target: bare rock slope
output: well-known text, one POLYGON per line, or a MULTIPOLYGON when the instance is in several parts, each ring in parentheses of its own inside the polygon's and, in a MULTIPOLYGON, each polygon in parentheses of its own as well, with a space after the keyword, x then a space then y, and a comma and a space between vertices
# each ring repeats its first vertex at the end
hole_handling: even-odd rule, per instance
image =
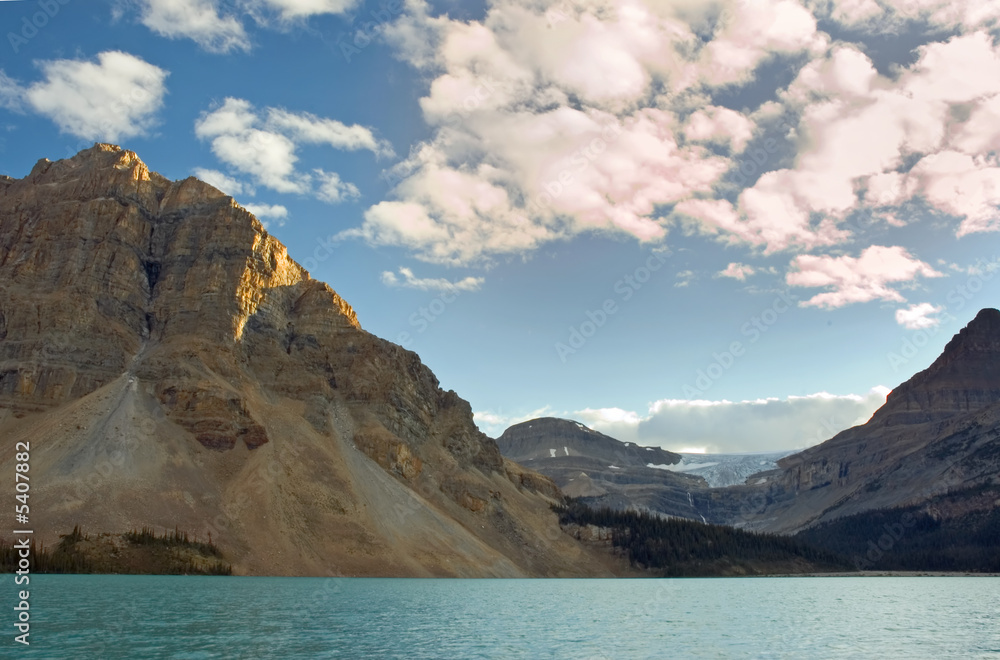
POLYGON ((39 540, 49 543, 78 524, 90 532, 119 532, 145 525, 212 536, 240 573, 295 575, 519 576, 608 574, 602 560, 561 531, 549 506, 560 494, 552 481, 503 458, 495 442, 475 428, 469 403, 444 390, 417 355, 363 331, 350 305, 299 266, 251 214, 216 189, 193 178, 174 182, 148 170, 134 153, 100 143, 68 160, 39 162, 24 180, 0 177, 0 469, 12 474, 17 442, 31 443, 31 523, 39 540))
MULTIPOLYGON (((884 404, 866 424, 848 429, 821 444, 780 460, 778 470, 760 475, 767 482, 757 491, 745 489, 732 491, 761 505, 755 513, 743 517, 754 527, 779 532, 795 531, 820 523, 875 509, 917 505, 943 494, 1000 484, 1000 310, 984 309, 948 343, 941 355, 931 365, 892 391, 884 404)), ((944 517, 958 517, 979 509, 996 507, 1000 502, 971 495, 966 499, 959 496, 949 512, 937 512, 944 517)))

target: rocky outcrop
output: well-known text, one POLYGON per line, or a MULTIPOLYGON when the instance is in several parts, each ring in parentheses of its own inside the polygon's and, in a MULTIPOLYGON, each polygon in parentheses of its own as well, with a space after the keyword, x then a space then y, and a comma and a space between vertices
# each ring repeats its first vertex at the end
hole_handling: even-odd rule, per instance
POLYGON ((231 198, 194 178, 173 182, 149 170, 134 153, 101 143, 65 161, 40 161, 26 178, 0 180, 0 424, 6 468, 17 440, 33 441, 32 473, 41 541, 81 524, 90 530, 112 532, 147 526, 209 531, 241 572, 284 574, 449 575, 547 575, 600 573, 606 569, 560 529, 548 507, 559 494, 548 479, 507 465, 494 442, 475 427, 469 404, 440 385, 416 354, 362 331, 353 309, 327 285, 314 280, 257 221, 231 198))

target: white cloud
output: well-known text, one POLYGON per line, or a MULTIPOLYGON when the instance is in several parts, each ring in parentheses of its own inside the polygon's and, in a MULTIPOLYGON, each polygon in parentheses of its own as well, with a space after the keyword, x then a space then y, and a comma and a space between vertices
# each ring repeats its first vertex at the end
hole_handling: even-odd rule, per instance
MULTIPOLYGON (((679 145, 680 124, 668 104, 652 97, 659 85, 685 68, 677 46, 691 47, 698 39, 666 4, 632 0, 555 7, 547 12, 523 0, 504 0, 491 5, 483 22, 466 22, 427 15, 428 5, 411 0, 408 13, 385 31, 405 59, 433 76, 427 96, 420 101, 425 119, 436 131, 398 169, 410 175, 393 190, 391 198, 368 209, 363 226, 347 233, 376 245, 406 246, 421 260, 448 265, 490 261, 493 256, 531 251, 543 243, 591 231, 626 234, 648 242, 663 240, 667 223, 656 217, 657 206, 682 200, 696 192, 707 193, 729 163, 698 144, 679 145)), ((738 144, 744 139, 746 126, 736 126, 733 115, 723 113, 716 119, 738 144)))
POLYGON ((752 136, 754 125, 752 121, 743 114, 727 108, 715 106, 708 106, 695 112, 689 117, 684 129, 685 138, 694 141, 716 142, 729 147, 735 153, 741 152, 752 136))
POLYGON ((967 154, 974 155, 992 152, 1000 152, 1000 93, 985 98, 975 103, 970 113, 969 119, 963 124, 951 139, 951 144, 959 150, 967 154))
POLYGON ((17 81, 11 78, 2 70, 0 70, 0 108, 5 108, 17 112, 23 110, 23 102, 24 89, 19 85, 17 81))
POLYGON ((757 271, 751 266, 736 262, 732 262, 725 269, 717 273, 717 277, 726 277, 736 279, 740 281, 745 281, 747 277, 751 276, 757 271))
POLYGON ((360 197, 360 190, 353 184, 342 181, 337 173, 333 172, 326 172, 321 169, 314 170, 318 184, 316 195, 319 200, 331 203, 338 203, 350 199, 355 199, 360 197))
POLYGON ((804 306, 815 306, 830 309, 841 307, 849 304, 877 300, 904 302, 905 298, 889 283, 908 282, 919 276, 928 277, 939 277, 943 275, 927 264, 913 257, 902 247, 871 246, 865 249, 858 258, 847 256, 831 256, 799 255, 792 262, 793 270, 786 275, 786 283, 791 286, 832 288, 832 291, 818 294, 800 304, 804 306))
POLYGON ((250 47, 249 39, 240 20, 233 15, 220 16, 216 0, 143 0, 140 5, 140 22, 154 32, 169 39, 190 38, 208 52, 226 53, 235 50, 249 51, 250 47))
POLYGON ((898 32, 903 21, 915 21, 922 20, 939 27, 973 29, 984 26, 996 25, 1000 15, 1000 6, 992 0, 964 0, 960 3, 949 0, 848 0, 832 0, 830 16, 836 21, 857 28, 865 29, 875 35, 887 32, 898 32))
POLYGON ((353 184, 342 181, 337 173, 315 168, 311 174, 297 170, 298 157, 296 150, 300 143, 324 143, 335 148, 352 150, 366 148, 376 153, 384 153, 385 143, 374 138, 370 129, 356 125, 348 126, 334 120, 272 108, 259 112, 246 100, 229 97, 218 107, 202 114, 195 124, 196 135, 201 139, 211 141, 213 154, 234 170, 252 176, 258 184, 283 193, 313 194, 319 199, 333 203, 359 196, 360 192, 353 184))
POLYGON ((265 228, 270 228, 270 223, 266 220, 271 219, 277 220, 277 226, 283 226, 289 215, 287 208, 281 205, 257 204, 244 204, 243 207, 261 221, 265 228))
POLYGON ((484 282, 484 278, 470 276, 456 282, 453 282, 443 278, 417 278, 410 268, 400 267, 398 271, 402 278, 390 271, 384 271, 381 276, 382 282, 388 286, 409 288, 427 291, 445 292, 474 291, 478 290, 484 282))
MULTIPOLYGON (((798 0, 720 0, 712 3, 597 0, 544 7, 530 0, 495 0, 479 22, 433 15, 424 0, 406 0, 407 11, 383 32, 401 56, 431 80, 420 109, 433 134, 391 171, 405 175, 385 200, 367 209, 362 226, 344 233, 376 245, 404 247, 423 261, 453 265, 489 263, 499 256, 529 252, 548 242, 590 232, 626 235, 646 243, 663 241, 674 220, 726 242, 760 248, 767 254, 785 250, 808 251, 844 244, 857 229, 846 224, 855 211, 864 210, 885 224, 902 225, 910 217, 898 208, 928 189, 930 203, 957 215, 958 235, 1000 229, 995 208, 995 163, 988 158, 1000 142, 1000 53, 988 33, 972 31, 970 15, 987 9, 955 10, 936 0, 893 0, 899 14, 923 5, 913 16, 934 16, 951 10, 968 32, 918 47, 915 62, 883 77, 859 46, 836 42, 817 28, 816 17, 798 0), (710 103, 718 86, 749 83, 763 62, 785 56, 810 58, 787 89, 777 89, 777 99, 751 115, 710 103), (948 149, 967 154, 975 165, 960 168, 964 194, 947 195, 953 173, 933 170, 930 159, 910 177, 906 169, 918 157, 930 158, 948 149), (720 176, 747 165, 732 158, 762 137, 752 150, 756 181, 732 198, 730 182, 721 189, 720 176), (774 132, 767 125, 780 117, 796 123, 774 132), (676 215, 664 219, 661 209, 672 206, 676 215)), ((875 20, 886 3, 861 0, 805 3, 810 7, 828 6, 842 21, 875 20)))
POLYGON ((914 166, 908 176, 908 184, 913 193, 921 195, 928 203, 946 213, 962 218, 957 236, 986 231, 1000 230, 1000 170, 995 161, 979 158, 953 151, 943 151, 924 157, 914 166))
POLYGON ((730 242, 737 240, 765 248, 766 252, 796 248, 808 250, 843 243, 851 234, 839 224, 853 211, 866 206, 891 225, 904 224, 893 208, 921 195, 934 206, 959 218, 958 235, 1000 229, 996 163, 988 156, 1000 141, 1000 131, 995 120, 1000 104, 993 99, 1000 93, 1000 51, 985 32, 976 32, 919 47, 917 61, 892 79, 879 76, 869 58, 852 45, 838 44, 802 68, 788 89, 780 93, 783 104, 801 115, 796 131, 799 150, 794 166, 764 173, 753 186, 742 191, 735 206, 704 200, 687 200, 678 205, 677 212, 700 220, 709 232, 717 232, 730 242), (902 171, 907 160, 921 154, 925 159, 909 173, 902 171), (966 156, 949 155, 948 140, 966 156))
POLYGON ((866 422, 875 410, 885 403, 889 389, 880 386, 863 395, 832 395, 824 392, 806 396, 794 396, 743 401, 661 400, 652 403, 645 415, 616 408, 586 409, 572 415, 594 429, 623 441, 658 446, 675 452, 689 447, 703 447, 710 452, 739 452, 772 451, 804 448, 825 441, 843 429, 866 422))
POLYGON ((387 141, 376 138, 370 129, 356 124, 350 126, 329 118, 321 118, 309 113, 296 114, 278 108, 268 108, 266 124, 288 135, 300 143, 326 144, 336 149, 352 151, 362 149, 368 150, 380 156, 391 156, 395 154, 387 141))
POLYGON ((911 305, 904 309, 898 309, 895 313, 895 318, 897 323, 908 329, 914 330, 935 327, 941 323, 942 319, 932 316, 944 310, 944 308, 939 306, 935 306, 930 303, 922 303, 911 305))
POLYGON ((816 18, 796 0, 743 0, 725 4, 726 8, 713 39, 704 48, 698 66, 701 79, 710 85, 716 86, 748 81, 753 71, 764 59, 775 54, 792 54, 805 51, 819 54, 828 44, 828 36, 816 30, 816 18))
MULTIPOLYGON (((266 27, 274 23, 273 18, 277 17, 279 28, 287 28, 290 23, 303 21, 313 16, 328 14, 344 14, 360 4, 360 0, 235 0, 225 3, 240 11, 222 12, 219 0, 133 0, 139 11, 139 22, 158 35, 171 39, 189 38, 210 53, 227 53, 238 50, 246 52, 251 50, 251 41, 242 20, 242 15, 249 15, 258 25, 266 27)), ((123 13, 120 9, 116 9, 116 15, 123 13)))
POLYGON ((249 10, 256 10, 265 9, 278 12, 283 20, 301 19, 316 15, 329 14, 342 14, 359 4, 359 0, 241 0, 244 7, 249 10))
POLYGON ((515 415, 507 414, 502 411, 480 411, 474 412, 474 420, 478 427, 489 436, 495 438, 499 437, 508 427, 528 420, 551 415, 551 407, 547 405, 529 412, 515 415))
POLYGON ((677 281, 672 285, 676 288, 681 288, 688 287, 696 278, 696 274, 691 270, 682 270, 677 273, 675 277, 677 281))
POLYGON ((62 131, 86 139, 117 141, 146 133, 154 126, 156 112, 161 108, 166 91, 164 83, 168 72, 133 55, 118 51, 108 51, 98 54, 96 62, 81 60, 48 60, 39 63, 45 79, 31 84, 24 92, 25 102, 36 112, 49 118, 57 124, 62 131))
POLYGON ((241 182, 217 170, 201 168, 195 168, 193 172, 194 176, 223 192, 231 196, 241 195, 246 192, 252 196, 253 192, 252 187, 246 186, 241 182))

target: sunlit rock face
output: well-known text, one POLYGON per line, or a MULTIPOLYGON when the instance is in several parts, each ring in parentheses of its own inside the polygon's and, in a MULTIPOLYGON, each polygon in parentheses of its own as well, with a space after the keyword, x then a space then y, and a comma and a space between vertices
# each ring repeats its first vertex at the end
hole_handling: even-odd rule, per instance
POLYGON ((282 574, 449 575, 590 575, 607 570, 562 531, 548 505, 561 495, 550 480, 502 458, 495 442, 475 427, 469 403, 445 390, 416 354, 363 331, 352 308, 329 286, 310 277, 252 215, 231 198, 195 178, 173 182, 149 170, 133 152, 100 143, 68 160, 39 162, 25 179, 0 178, 0 429, 7 462, 17 440, 31 440, 39 510, 40 538, 52 540, 79 524, 94 531, 114 532, 149 525, 209 534, 235 557, 237 571, 282 574))

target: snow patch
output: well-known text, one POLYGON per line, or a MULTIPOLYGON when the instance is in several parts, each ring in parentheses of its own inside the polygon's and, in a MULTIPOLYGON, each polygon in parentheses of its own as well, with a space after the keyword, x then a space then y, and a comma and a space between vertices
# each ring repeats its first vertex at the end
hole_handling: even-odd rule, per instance
POLYGON ((647 467, 659 469, 663 469, 680 472, 694 471, 719 465, 719 462, 699 462, 689 463, 683 458, 679 463, 672 465, 661 465, 647 464, 647 467))
POLYGON ((550 453, 550 458, 555 458, 556 456, 556 449, 552 448, 549 449, 550 453))
POLYGON ((620 467, 612 465, 607 466, 611 469, 615 469, 617 470, 621 469, 620 467))
POLYGON ((570 454, 568 450, 568 447, 564 446, 564 451, 566 456, 569 456, 570 454))
POLYGON ((630 443, 629 442, 625 442, 624 445, 625 447, 629 447, 630 445, 630 443))

